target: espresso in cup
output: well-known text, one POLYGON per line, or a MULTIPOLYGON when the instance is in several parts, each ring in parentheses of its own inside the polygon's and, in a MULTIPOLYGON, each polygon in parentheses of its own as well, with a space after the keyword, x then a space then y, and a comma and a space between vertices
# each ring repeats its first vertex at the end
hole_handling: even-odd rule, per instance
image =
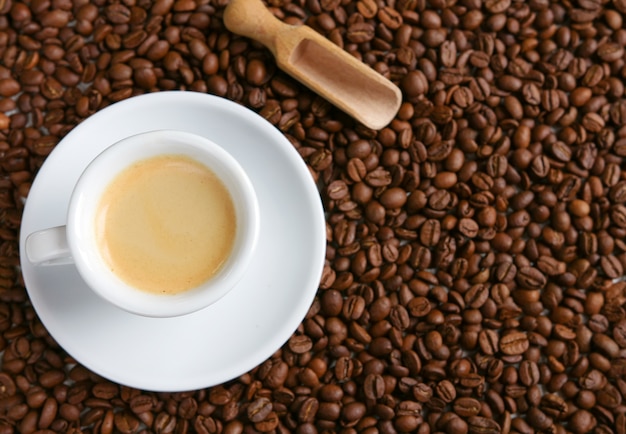
POLYGON ((41 266, 51 266, 72 263, 89 288, 109 302, 132 313, 154 317, 171 317, 191 313, 213 304, 237 285, 252 260, 259 233, 259 207, 253 187, 246 173, 235 158, 217 144, 203 137, 186 132, 170 130, 159 130, 132 135, 109 146, 91 161, 77 180, 68 207, 66 224, 37 231, 26 237, 26 255, 31 263, 41 266))
POLYGON ((161 155, 136 162, 116 176, 103 193, 97 210, 95 227, 97 243, 103 257, 113 273, 130 285, 140 290, 158 294, 176 294, 198 286, 216 274, 230 255, 236 235, 236 216, 233 201, 226 187, 213 171, 198 161, 183 155, 161 155))

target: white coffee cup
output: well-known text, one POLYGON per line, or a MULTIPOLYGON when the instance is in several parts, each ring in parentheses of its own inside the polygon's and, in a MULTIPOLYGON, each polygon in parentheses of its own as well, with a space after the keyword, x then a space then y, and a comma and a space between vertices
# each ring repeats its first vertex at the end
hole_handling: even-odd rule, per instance
POLYGON ((26 256, 30 262, 38 266, 56 266, 73 262, 82 278, 95 293, 111 303, 125 310, 139 315, 153 317, 171 317, 191 313, 213 304, 231 290, 243 276, 253 256, 259 233, 259 211, 257 199, 251 182, 243 169, 233 157, 218 145, 203 137, 186 132, 170 130, 159 130, 139 134, 126 138, 108 147, 91 162, 80 176, 73 190, 68 208, 66 225, 41 230, 27 236, 25 245, 26 256), (103 195, 114 180, 127 169, 137 163, 159 156, 183 156, 203 165, 215 174, 229 193, 234 210, 236 228, 230 253, 214 275, 193 288, 173 294, 156 294, 134 287, 115 273, 105 259, 96 235, 97 216, 103 195))

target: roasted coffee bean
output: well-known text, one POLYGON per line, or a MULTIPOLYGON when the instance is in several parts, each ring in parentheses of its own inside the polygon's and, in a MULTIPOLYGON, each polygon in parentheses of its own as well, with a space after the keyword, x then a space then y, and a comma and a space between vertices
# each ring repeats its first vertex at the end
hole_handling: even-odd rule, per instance
POLYGON ((528 338, 524 332, 515 331, 510 333, 503 335, 500 339, 499 345, 500 349, 504 354, 511 355, 518 355, 524 353, 529 347, 529 342, 528 338))
POLYGON ((428 315, 431 311, 431 305, 427 298, 423 297, 415 297, 410 300, 408 304, 408 308, 410 313, 413 317, 423 317, 428 315))
POLYGON ((144 395, 137 395, 131 399, 130 404, 130 409, 136 414, 140 414, 152 410, 154 404, 153 400, 150 396, 144 395))
POLYGON ((612 333, 613 338, 618 345, 622 348, 626 348, 626 319, 623 319, 616 324, 613 328, 612 333))
POLYGON ((482 330, 478 333, 478 343, 482 352, 487 355, 494 355, 499 349, 499 338, 497 333, 493 330, 486 329, 482 330))
POLYGON ((595 417, 589 411, 580 409, 574 412, 569 420, 568 426, 573 432, 578 433, 583 433, 595 426, 597 422, 595 417))
POLYGON ((261 397, 250 403, 247 408, 247 413, 248 419, 252 422, 260 422, 264 420, 269 415, 272 410, 272 402, 267 398, 261 397))
POLYGON ((602 390, 598 391, 597 396, 597 403, 603 407, 613 409, 620 405, 622 401, 623 397, 620 391, 614 386, 608 383, 602 390))
POLYGON ((308 336, 304 335, 293 335, 290 339, 288 344, 291 351, 297 354, 305 353, 311 350, 312 344, 311 340, 308 336))
POLYGON ((371 41, 374 37, 375 31, 374 27, 370 23, 362 22, 360 23, 355 23, 348 27, 346 35, 350 42, 359 44, 371 41))
POLYGON ((516 279, 523 287, 531 289, 542 288, 546 283, 546 279, 543 273, 539 270, 533 267, 524 266, 518 269, 516 279))
POLYGON ((420 232, 420 241, 426 246, 432 246, 436 245, 439 241, 441 233, 441 229, 440 222, 434 219, 428 219, 422 226, 420 232))
POLYGON ((480 411, 481 405, 476 399, 468 397, 459 397, 454 401, 453 406, 454 412, 460 416, 460 417, 467 418, 478 415, 480 411))
POLYGON ((356 6, 358 11, 364 18, 369 19, 374 18, 378 11, 378 6, 375 1, 367 0, 358 1, 356 6))
POLYGON ((317 399, 312 397, 309 397, 303 401, 300 407, 298 414, 298 418, 301 422, 306 423, 310 423, 314 421, 319 408, 319 403, 317 399))
POLYGON ((381 375, 377 374, 370 374, 364 378, 364 393, 366 398, 371 399, 381 399, 385 392, 385 383, 384 379, 381 375))
POLYGON ((473 434, 484 433, 496 433, 501 432, 501 429, 497 422, 492 419, 479 416, 472 416, 468 418, 469 432, 473 434))

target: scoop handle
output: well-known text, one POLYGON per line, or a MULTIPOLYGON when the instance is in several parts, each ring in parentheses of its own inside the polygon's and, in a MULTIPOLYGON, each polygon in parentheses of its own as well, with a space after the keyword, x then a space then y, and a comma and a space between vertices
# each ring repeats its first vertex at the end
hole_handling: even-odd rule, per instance
POLYGON ((277 37, 281 32, 289 29, 293 27, 282 22, 271 13, 260 0, 231 0, 224 12, 223 18, 227 29, 234 33, 256 40, 264 45, 276 56, 277 49, 276 45, 277 37))

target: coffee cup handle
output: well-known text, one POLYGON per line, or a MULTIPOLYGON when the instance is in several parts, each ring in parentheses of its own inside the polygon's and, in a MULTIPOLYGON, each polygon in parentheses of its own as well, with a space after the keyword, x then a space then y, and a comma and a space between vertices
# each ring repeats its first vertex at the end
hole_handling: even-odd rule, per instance
POLYGON ((38 265, 56 265, 72 263, 71 254, 67 240, 66 233, 66 226, 57 226, 32 233, 27 237, 25 242, 26 256, 31 263, 38 265))

